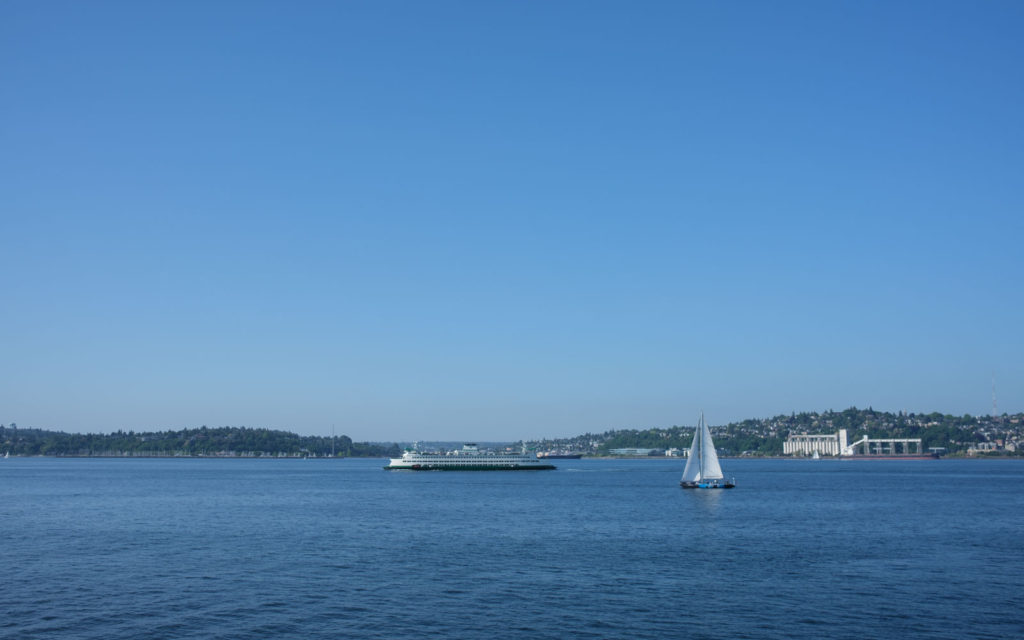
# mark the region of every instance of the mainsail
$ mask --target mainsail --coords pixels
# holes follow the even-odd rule
[[[700,422],[696,430],[682,478],[682,482],[703,482],[701,481],[723,479],[723,475],[714,446],[709,429],[704,420],[702,412]]]

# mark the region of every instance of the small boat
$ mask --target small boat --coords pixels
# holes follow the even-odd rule
[[[820,455],[818,451],[816,450],[815,450],[812,456],[813,461],[814,460],[818,460],[820,459]]]
[[[714,445],[702,412],[699,424],[696,430],[688,459],[680,483],[680,487],[688,489],[730,489],[735,487],[735,480],[725,481]]]

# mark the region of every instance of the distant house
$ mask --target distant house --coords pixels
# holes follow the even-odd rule
[[[968,456],[972,456],[976,455],[980,452],[993,452],[998,450],[998,445],[994,442],[980,442],[971,447],[968,448],[967,453]]]

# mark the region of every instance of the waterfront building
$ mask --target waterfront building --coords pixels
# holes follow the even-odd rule
[[[865,436],[853,443],[849,443],[847,429],[841,429],[835,434],[791,434],[783,444],[783,453],[787,455],[824,455],[850,457],[857,456],[924,456],[921,438],[910,439],[898,438],[872,439]],[[927,456],[934,456],[936,452],[932,452]]]
[[[805,433],[792,435],[783,443],[783,453],[787,455],[813,455],[816,451],[820,455],[826,455],[835,456],[840,455],[843,449],[840,442],[840,434],[845,439],[846,431],[842,429],[840,433],[832,434],[810,435]]]

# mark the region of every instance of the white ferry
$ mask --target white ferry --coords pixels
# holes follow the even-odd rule
[[[403,453],[402,458],[392,458],[384,470],[443,471],[512,470],[548,470],[557,468],[540,460],[532,453],[515,454],[481,451],[475,443],[468,443],[460,450],[447,453],[422,453],[414,450]]]

